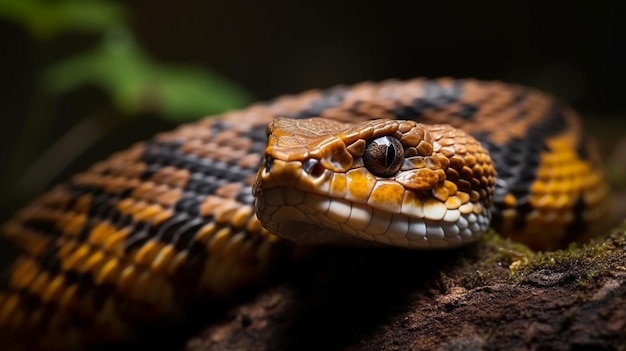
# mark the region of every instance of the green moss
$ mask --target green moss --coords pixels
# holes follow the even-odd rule
[[[478,277],[479,278],[483,279],[489,277],[490,275],[490,273],[489,272],[485,272],[478,270],[476,270],[476,273]]]
[[[553,267],[557,265],[574,271],[577,276],[576,283],[580,288],[586,289],[592,287],[595,282],[602,276],[611,275],[616,271],[626,271],[623,261],[624,253],[623,247],[626,247],[626,235],[624,226],[616,230],[604,240],[594,244],[588,244],[584,245],[576,244],[571,244],[567,249],[545,252],[538,252],[532,255],[525,256],[526,260],[520,260],[519,263],[510,267],[511,270],[510,277],[516,279],[523,277],[525,273]]]
[[[585,293],[581,292],[576,292],[571,295],[572,300],[580,302],[586,301],[587,300],[587,296]]]
[[[591,286],[590,282],[584,279],[580,278],[576,280],[578,287],[583,288],[590,288]]]
[[[482,240],[495,249],[497,254],[490,257],[487,263],[493,263],[507,260],[511,262],[521,259],[530,255],[534,255],[534,251],[524,244],[512,241],[509,239],[505,238],[498,234],[494,230],[490,230],[483,236]]]
[[[497,263],[501,264],[508,263],[509,271],[509,280],[514,281],[519,281],[529,272],[553,268],[558,265],[571,267],[576,270],[578,278],[576,282],[581,288],[587,288],[602,276],[617,271],[626,271],[626,265],[622,259],[611,259],[625,255],[623,250],[626,245],[626,225],[622,225],[611,233],[606,239],[597,239],[596,244],[582,244],[572,243],[565,249],[553,251],[534,251],[523,244],[513,242],[502,237],[493,231],[488,231],[483,240],[495,250],[495,254],[490,255],[486,263],[491,264]],[[588,264],[591,260],[595,264]],[[598,260],[599,256],[603,258]]]

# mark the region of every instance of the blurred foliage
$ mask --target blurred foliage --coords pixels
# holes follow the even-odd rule
[[[167,118],[175,120],[192,116],[202,116],[242,106],[252,100],[244,90],[204,69],[182,67],[158,63],[141,51],[125,23],[126,13],[122,5],[102,0],[70,0],[56,1],[34,0],[0,0],[0,15],[23,25],[36,39],[45,40],[69,32],[85,32],[101,34],[102,42],[89,52],[79,52],[61,62],[51,65],[44,74],[44,84],[52,94],[62,94],[90,83],[100,87],[110,95],[115,106],[127,116],[132,116],[147,109]]]
[[[36,39],[47,39],[69,31],[100,32],[107,29],[113,24],[119,24],[123,23],[125,16],[124,8],[119,4],[107,1],[97,0],[73,0],[57,1],[35,0],[0,0],[0,15],[24,26]]]
[[[50,67],[45,77],[45,82],[50,91],[56,94],[62,94],[89,83],[99,86],[111,96],[115,106],[127,115],[132,116],[143,111],[156,111],[161,116],[175,120],[215,113],[242,106],[249,102],[250,98],[244,91],[233,84],[205,70],[195,68],[181,67],[157,63],[140,50],[126,29],[119,27],[109,30],[101,45],[92,51],[76,55]]]
[[[23,123],[0,176],[0,207],[7,212],[11,212],[45,188],[74,161],[98,142],[120,131],[128,120],[147,115],[176,123],[244,106],[251,101],[251,97],[240,87],[205,68],[176,65],[160,62],[142,50],[128,22],[129,13],[124,3],[104,0],[0,0],[0,18],[22,28],[32,43],[34,60],[27,63],[35,74],[28,108]],[[76,107],[59,116],[58,107],[65,98],[84,91],[86,87],[96,87],[104,93],[103,99],[95,101],[75,101]],[[69,126],[59,123],[61,119],[74,121]]]

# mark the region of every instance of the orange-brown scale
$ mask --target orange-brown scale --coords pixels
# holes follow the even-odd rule
[[[417,125],[413,122],[376,120],[363,122],[349,128],[340,123],[328,123],[323,127],[317,127],[325,121],[318,119],[294,120],[278,119],[269,128],[270,143],[266,149],[267,160],[257,191],[273,188],[277,185],[309,192],[347,200],[355,204],[367,204],[375,208],[383,209],[391,213],[400,213],[401,208],[406,212],[410,207],[404,208],[403,197],[405,190],[409,196],[404,202],[419,211],[424,200],[434,196],[444,203],[434,203],[428,207],[436,208],[443,218],[446,205],[454,209],[461,207],[460,197],[465,194],[464,201],[482,202],[479,213],[490,206],[491,188],[495,181],[495,174],[488,155],[480,145],[465,134],[443,125],[435,126]],[[388,135],[404,142],[405,171],[388,180],[378,179],[364,167],[363,162],[365,140]],[[454,183],[445,181],[445,170],[451,165],[448,157],[452,158],[456,167],[461,170],[461,178],[456,181],[465,182],[464,191],[447,201],[450,195],[456,195],[459,190]],[[310,161],[309,156],[320,162],[324,170],[329,170],[333,177],[320,178],[309,170],[304,172],[312,174],[312,179],[301,174],[301,167]],[[274,225],[274,206],[281,202],[270,195],[269,202],[271,210],[261,215],[265,224]],[[347,219],[344,212],[335,214],[330,211],[327,216],[332,220],[342,222]],[[291,237],[299,234],[287,232],[281,234]],[[298,199],[294,198],[294,204],[299,204]],[[276,218],[284,217],[280,213]],[[288,198],[286,204],[291,205]]]
[[[120,338],[126,334],[130,324],[162,315],[176,315],[183,306],[178,306],[172,288],[178,285],[178,295],[186,289],[179,284],[180,270],[192,267],[187,263],[194,261],[193,266],[205,271],[207,278],[202,278],[205,287],[193,287],[194,282],[189,274],[184,274],[192,297],[211,287],[210,294],[219,295],[250,279],[241,278],[262,276],[263,261],[268,257],[258,257],[273,240],[248,238],[248,234],[240,235],[233,239],[236,233],[251,228],[250,234],[267,237],[252,220],[252,209],[246,210],[234,200],[228,208],[223,205],[202,215],[219,224],[220,230],[212,238],[205,233],[199,242],[204,247],[210,240],[209,251],[227,252],[216,259],[209,257],[202,261],[198,252],[190,256],[187,248],[149,239],[129,251],[128,241],[143,222],[157,228],[177,211],[171,209],[179,200],[189,177],[189,170],[165,166],[145,177],[141,171],[145,166],[123,168],[114,160],[108,166],[102,164],[96,165],[87,173],[77,176],[71,186],[78,187],[83,193],[74,200],[74,211],[64,212],[67,208],[57,211],[34,208],[33,213],[24,212],[27,219],[55,223],[61,231],[61,237],[55,241],[41,239],[32,244],[20,238],[17,242],[29,249],[41,246],[34,254],[57,247],[53,260],[58,272],[47,273],[50,264],[40,265],[30,271],[39,271],[37,277],[25,292],[23,281],[20,287],[11,282],[8,287],[17,291],[7,298],[12,303],[2,311],[5,315],[5,326],[12,330],[26,333],[36,329],[42,336],[35,346],[80,343],[80,339],[72,341],[74,335],[83,335],[85,339],[94,341]],[[113,222],[113,212],[92,213],[89,225],[85,222],[94,198],[93,192],[113,195],[110,202],[119,214],[131,217],[132,221],[121,228]],[[38,318],[38,322],[29,327],[19,321],[25,315],[40,316],[54,305],[65,313],[53,323],[47,318]],[[67,340],[60,340],[54,324],[68,324],[75,318],[92,320],[93,324],[69,327]],[[119,315],[126,304],[146,305],[136,317]],[[218,189],[221,196],[232,197],[242,189],[240,183]],[[66,291],[65,300],[78,300],[73,307],[51,298]],[[35,306],[19,304],[25,295],[38,301]],[[10,277],[21,275],[24,270],[18,260]],[[105,319],[118,330],[107,332],[101,323]],[[123,169],[140,170],[129,173],[127,179],[119,179]],[[81,229],[86,231],[86,238],[77,240],[73,239]],[[68,282],[68,274],[80,277],[82,282]],[[102,292],[103,296],[95,299],[84,292]],[[225,264],[232,270],[224,277]],[[59,204],[45,201],[51,208]],[[119,193],[126,193],[125,198],[115,197]],[[215,283],[216,273],[223,276]],[[197,280],[203,275],[199,271]],[[105,291],[115,291],[113,295]]]
[[[0,340],[34,342],[26,346],[65,349],[74,345],[79,347],[106,339],[117,340],[132,332],[132,326],[153,316],[175,315],[186,306],[184,299],[205,294],[228,295],[233,288],[258,279],[267,271],[265,264],[279,241],[262,228],[252,213],[251,180],[263,150],[263,136],[267,124],[277,117],[302,118],[321,116],[351,123],[374,118],[414,119],[424,123],[447,123],[473,133],[494,155],[499,175],[509,186],[497,188],[494,195],[496,226],[523,240],[528,233],[544,231],[542,223],[549,220],[555,232],[564,233],[574,225],[598,218],[607,192],[593,148],[587,145],[575,114],[544,94],[528,88],[496,82],[416,79],[404,82],[361,83],[350,88],[342,87],[277,98],[269,103],[254,104],[248,109],[226,113],[222,118],[206,119],[157,136],[150,142],[136,145],[96,165],[70,182],[45,194],[3,226],[0,232],[1,271],[0,276]],[[442,198],[455,188],[471,192],[475,184],[465,181],[467,173],[452,156],[445,176],[455,185],[446,182],[434,193]],[[198,159],[220,161],[230,168],[212,188],[198,182]],[[506,172],[520,163],[507,164],[506,156],[520,147],[538,153],[527,166],[526,178],[518,179]],[[543,208],[556,208],[564,215],[559,222],[545,216]],[[571,165],[565,173],[553,178],[553,168],[561,169],[564,163]],[[560,179],[571,179],[571,189],[562,189]],[[531,243],[544,243],[546,236],[525,239]],[[428,145],[415,148],[417,154],[428,154]],[[211,206],[205,205],[211,195],[218,197]],[[541,128],[551,120],[556,121],[547,131]],[[576,184],[580,184],[582,195],[576,195]],[[37,332],[38,340],[33,341],[31,330]],[[360,144],[348,151],[359,153]],[[560,194],[563,190],[567,193],[566,202]]]

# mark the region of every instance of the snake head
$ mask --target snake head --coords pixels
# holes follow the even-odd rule
[[[446,125],[422,125],[414,121],[392,120],[371,120],[352,125],[320,118],[305,119],[277,119],[268,128],[268,144],[265,151],[265,161],[259,170],[254,187],[257,215],[264,227],[282,237],[301,243],[337,243],[372,242],[411,248],[434,248],[459,246],[475,239],[489,227],[491,201],[496,174],[488,153],[472,136]]]

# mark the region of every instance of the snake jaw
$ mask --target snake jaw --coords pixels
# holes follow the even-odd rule
[[[424,126],[412,121],[392,121],[372,120],[341,130],[344,125],[335,122],[320,133],[312,132],[325,120],[311,119],[307,120],[284,120],[274,123],[270,133],[265,165],[258,175],[255,187],[257,199],[257,215],[263,226],[279,236],[301,243],[353,243],[355,239],[413,248],[430,248],[457,246],[474,240],[489,227],[491,197],[495,180],[495,171],[486,152],[475,139],[446,125]],[[296,142],[292,134],[300,129],[306,130],[307,139],[300,133]],[[373,148],[370,140],[380,140]],[[371,172],[370,167],[378,167],[376,172]]]
[[[115,154],[41,196],[0,228],[0,241],[8,250],[0,259],[0,338],[4,349],[82,350],[130,336],[135,331],[180,316],[199,300],[215,302],[265,278],[287,256],[298,258],[300,250],[286,247],[272,232],[300,243],[384,244],[407,248],[439,248],[459,246],[476,239],[488,226],[493,203],[494,228],[500,233],[542,250],[558,248],[608,223],[609,191],[597,152],[574,111],[543,93],[516,85],[470,80],[418,80],[361,84],[287,96],[184,126]],[[428,123],[451,123],[480,139],[491,155],[466,134],[443,125],[425,126],[396,118],[413,118]],[[254,194],[257,200],[251,199],[248,187],[255,172]],[[492,158],[499,172],[495,191]],[[316,114],[334,119],[303,119]],[[359,122],[381,117],[393,120]],[[257,204],[258,218],[254,216],[253,200]],[[265,159],[260,163],[268,139]],[[270,123],[269,136],[263,133]]]

